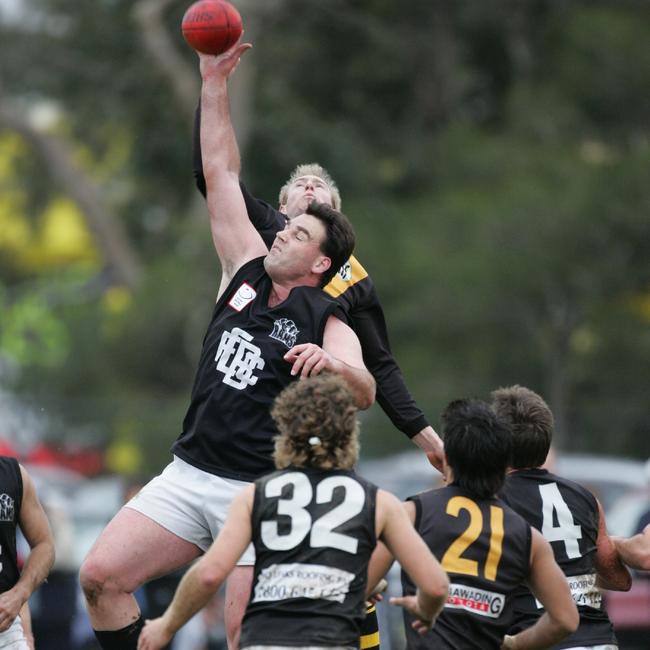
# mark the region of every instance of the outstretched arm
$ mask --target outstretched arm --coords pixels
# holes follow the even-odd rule
[[[629,572],[622,562],[613,541],[608,535],[603,508],[597,499],[599,523],[597,542],[597,547],[595,557],[595,564],[597,571],[597,586],[605,589],[623,591],[628,591],[631,587],[631,577]]]
[[[203,170],[205,177],[212,235],[222,268],[221,291],[227,285],[236,271],[247,261],[267,253],[266,246],[248,219],[245,203],[239,185],[240,156],[231,120],[227,85],[228,79],[238,63],[240,56],[252,46],[246,43],[237,45],[219,56],[199,54],[202,80],[201,107],[201,123],[200,127]]]
[[[158,650],[168,644],[176,632],[195,614],[206,605],[234,567],[251,540],[251,516],[254,491],[254,486],[250,485],[242,490],[234,499],[223,528],[215,541],[205,555],[196,562],[186,573],[181,580],[170,605],[161,617],[146,622],[138,641],[138,650]]]
[[[278,231],[284,228],[286,221],[286,216],[268,203],[253,196],[240,180],[240,186],[244,199],[249,219],[264,241],[266,246],[270,248]],[[193,174],[197,188],[204,198],[207,198],[206,181],[203,172],[203,166],[200,139],[200,132],[201,108],[199,103],[196,110],[193,130],[192,145]]]
[[[6,630],[18,615],[33,592],[46,578],[53,564],[55,555],[53,538],[47,518],[39,500],[32,479],[22,465],[20,468],[23,485],[23,496],[19,519],[19,526],[30,547],[30,552],[24,565],[20,578],[14,587],[0,595],[0,632]]]
[[[296,345],[285,355],[284,359],[293,364],[291,373],[302,378],[319,374],[324,370],[340,374],[346,381],[351,388],[356,406],[361,409],[366,409],[373,404],[375,392],[375,383],[373,377],[365,367],[358,338],[352,329],[335,316],[330,316],[325,327],[322,347],[312,343]]]

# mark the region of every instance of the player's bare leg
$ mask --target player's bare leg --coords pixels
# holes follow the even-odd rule
[[[197,546],[177,536],[137,511],[124,506],[106,527],[85,559],[80,571],[80,581],[86,600],[87,608],[92,626],[97,631],[119,630],[130,625],[140,617],[140,610],[132,593],[143,583],[157,576],[166,574],[189,563],[203,553]]]
[[[239,642],[241,629],[241,625],[251,592],[253,575],[253,566],[236,566],[227,579],[225,600],[224,619],[229,650],[237,650],[239,647]]]

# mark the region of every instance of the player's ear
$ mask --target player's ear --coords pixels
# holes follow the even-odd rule
[[[278,209],[279,212],[285,215],[287,214],[287,205],[285,204],[280,204],[279,208]]]
[[[325,272],[330,268],[332,263],[331,258],[325,256],[321,256],[317,258],[312,267],[312,272],[316,274],[321,274]]]

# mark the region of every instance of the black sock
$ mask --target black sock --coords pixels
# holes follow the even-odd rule
[[[144,621],[141,615],[137,620],[124,628],[113,631],[100,631],[94,630],[95,635],[100,645],[103,650],[137,650],[138,639],[141,631],[144,626]]]

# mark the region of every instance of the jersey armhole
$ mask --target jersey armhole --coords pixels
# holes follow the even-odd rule
[[[414,527],[418,530],[421,522],[422,512],[422,506],[420,498],[417,496],[411,496],[407,498],[407,501],[411,501],[414,504],[416,511],[414,523]]]

